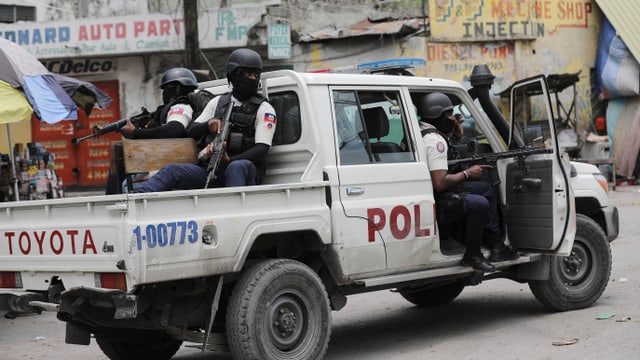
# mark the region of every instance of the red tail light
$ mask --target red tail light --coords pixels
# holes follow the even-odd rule
[[[0,272],[0,288],[22,288],[22,284],[21,275],[19,272]]]
[[[114,289],[118,289],[123,291],[127,291],[126,277],[124,273],[100,273],[96,280],[98,280],[95,286],[102,288]]]

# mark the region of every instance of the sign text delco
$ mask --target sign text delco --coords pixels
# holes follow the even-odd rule
[[[55,73],[66,75],[70,74],[74,75],[81,74],[88,74],[109,73],[115,71],[116,68],[114,60],[92,59],[78,60],[76,59],[67,59],[63,60],[42,61],[43,63],[48,70]]]

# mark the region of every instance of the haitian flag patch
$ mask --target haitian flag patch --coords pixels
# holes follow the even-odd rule
[[[173,108],[172,106],[168,114],[169,116],[172,115],[183,115],[184,113],[184,108],[180,107],[178,107],[174,106]]]
[[[265,113],[263,121],[266,122],[275,124],[276,122],[276,116],[273,114],[269,113]]]

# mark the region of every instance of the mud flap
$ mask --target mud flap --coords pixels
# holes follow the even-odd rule
[[[550,266],[551,256],[547,255],[543,255],[539,261],[531,262],[518,265],[517,276],[518,280],[538,280],[543,281],[549,279],[549,270]]]
[[[69,344],[84,345],[90,345],[90,332],[84,328],[70,323],[66,323],[65,339],[65,343]]]

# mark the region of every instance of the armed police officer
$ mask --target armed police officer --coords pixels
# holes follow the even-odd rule
[[[131,139],[143,139],[174,138],[185,137],[187,128],[191,122],[193,113],[192,103],[188,95],[193,92],[198,86],[196,77],[189,69],[178,67],[167,70],[164,74],[161,79],[162,98],[163,102],[152,114],[152,119],[146,127],[141,128],[137,128],[129,120],[126,125],[119,130],[124,137]]]
[[[200,140],[201,151],[196,164],[170,164],[165,166],[155,175],[139,187],[135,192],[152,192],[176,189],[195,189],[204,187],[208,176],[207,168],[208,160],[214,150],[210,140],[221,131],[223,124],[223,115],[229,106],[233,106],[230,119],[230,129],[220,164],[216,169],[213,187],[254,185],[259,183],[264,167],[264,162],[271,145],[276,125],[275,109],[257,92],[263,67],[260,55],[252,50],[243,48],[234,50],[229,56],[226,65],[227,78],[232,87],[232,91],[214,98],[210,101],[200,115],[190,126],[187,131],[189,136]]]
[[[127,139],[154,139],[187,137],[186,130],[192,120],[193,110],[193,102],[190,96],[198,86],[196,77],[188,68],[176,67],[165,71],[161,77],[160,88],[162,92],[163,104],[150,114],[150,118],[144,126],[136,127],[127,117],[127,124],[118,130]],[[119,193],[117,185],[123,183],[123,178],[118,179],[111,171],[107,180],[106,194],[114,194]]]
[[[453,115],[453,106],[450,98],[442,93],[430,93],[420,98],[416,105],[426,151],[426,155],[436,198],[437,210],[446,212],[443,216],[452,218],[462,215],[464,224],[463,236],[466,249],[461,263],[483,272],[495,271],[495,266],[484,257],[481,251],[483,236],[491,248],[490,261],[495,262],[518,258],[518,254],[503,243],[497,201],[492,185],[484,181],[476,181],[482,178],[484,169],[490,165],[473,165],[464,170],[448,169],[448,159],[457,157],[455,150],[449,142],[449,137],[455,133],[458,137],[462,135],[462,128]]]

